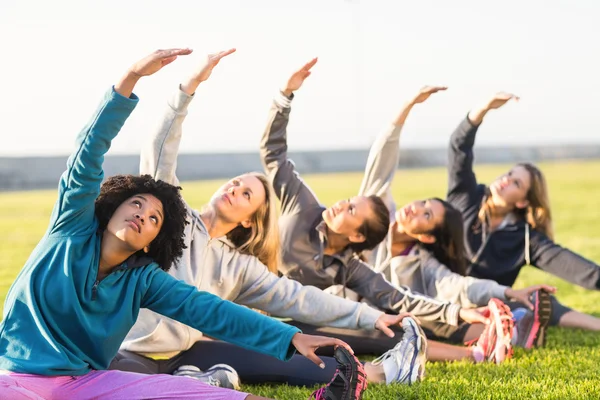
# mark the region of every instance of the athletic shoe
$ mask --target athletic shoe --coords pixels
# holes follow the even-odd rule
[[[490,322],[485,328],[479,338],[468,343],[469,346],[476,341],[474,352],[477,350],[483,355],[483,360],[494,362],[498,365],[505,360],[512,357],[513,350],[511,342],[513,334],[514,323],[512,314],[508,306],[498,299],[494,298],[489,301],[488,306]]]
[[[367,387],[367,378],[363,366],[354,355],[352,355],[345,347],[339,346],[334,350],[334,356],[338,363],[335,375],[331,381],[326,386],[319,389],[311,395],[311,399],[320,400],[360,400]]]
[[[193,365],[183,365],[173,372],[173,375],[178,376],[182,376],[196,379],[209,385],[219,387],[238,390],[240,389],[240,382],[238,374],[231,366],[224,364],[217,364],[203,372],[197,367]]]
[[[533,347],[543,347],[545,344],[545,332],[550,320],[552,309],[551,297],[549,293],[542,289],[533,292],[530,299],[534,307],[534,310],[528,310],[522,318],[516,323],[517,331],[517,339],[515,345],[529,349]]]
[[[373,365],[382,365],[384,370],[387,384],[396,383],[410,384],[423,379],[425,372],[427,341],[424,332],[415,320],[409,316],[402,319],[402,325],[404,333],[400,342],[392,349],[373,361]]]

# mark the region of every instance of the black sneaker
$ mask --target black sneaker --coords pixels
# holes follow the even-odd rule
[[[534,307],[534,310],[528,310],[522,318],[517,323],[517,345],[526,349],[530,349],[533,347],[541,347],[545,346],[545,332],[550,320],[552,309],[551,297],[549,293],[542,289],[536,291],[532,294],[530,299]]]
[[[338,363],[335,375],[331,381],[324,387],[317,390],[311,395],[311,399],[320,400],[360,400],[367,387],[367,379],[363,366],[356,357],[343,347],[339,346],[335,349],[334,356]]]

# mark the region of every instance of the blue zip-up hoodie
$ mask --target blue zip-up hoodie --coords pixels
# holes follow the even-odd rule
[[[47,232],[35,249],[10,289],[5,302],[3,321],[0,325],[0,370],[43,375],[83,375],[92,370],[106,369],[126,335],[135,322],[140,308],[147,308],[200,330],[208,335],[285,360],[295,353],[290,341],[298,329],[201,291],[174,278],[149,259],[131,257],[102,281],[97,282],[102,234],[98,229],[98,221],[95,215],[95,203],[103,178],[103,160],[111,142],[137,104],[138,99],[134,94],[128,99],[113,90],[106,94],[99,108],[77,139],[77,149],[69,159],[66,172],[61,177],[58,196]]]

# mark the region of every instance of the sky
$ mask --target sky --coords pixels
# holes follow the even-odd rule
[[[191,47],[195,52],[174,62],[155,75],[141,80],[134,91],[142,99],[113,144],[110,154],[137,154],[157,124],[169,98],[184,78],[200,65],[206,54],[236,46],[237,52],[221,62],[209,80],[201,85],[185,122],[181,153],[256,151],[272,99],[290,74],[314,56],[320,59],[293,102],[288,141],[291,150],[367,149],[377,134],[389,124],[404,103],[423,85],[447,85],[449,89],[414,109],[403,131],[402,147],[444,147],[451,132],[471,108],[483,103],[497,91],[509,91],[520,95],[522,100],[488,116],[477,141],[482,145],[508,145],[600,143],[600,120],[596,115],[600,100],[600,57],[598,53],[600,2],[596,0],[507,0],[500,2],[477,0],[430,1],[382,0],[222,0],[216,1],[90,0],[1,0],[0,5],[0,41],[3,53],[0,74],[0,118],[2,125],[1,156],[70,154],[78,131],[91,116],[105,91],[136,61],[158,48]]]

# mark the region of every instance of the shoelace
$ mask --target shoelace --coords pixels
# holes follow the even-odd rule
[[[323,387],[322,387],[311,394],[311,397],[308,399],[314,399],[318,400],[320,395],[322,397],[326,389],[336,378],[340,372],[339,369],[336,368],[336,372],[334,373],[333,377],[329,383]]]
[[[398,348],[402,346],[402,344],[408,341],[404,336],[401,341],[393,348],[387,351],[372,361],[372,365],[379,365],[389,358],[393,357],[396,352]]]
[[[311,394],[311,397],[308,399],[314,399],[318,400],[324,396],[324,393],[326,389],[326,387],[322,387]]]

